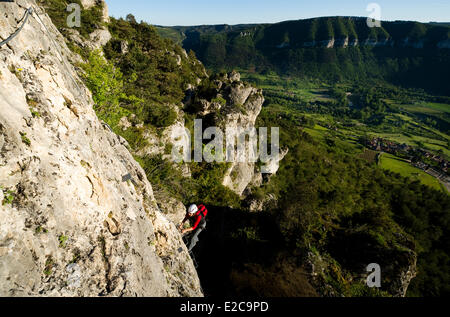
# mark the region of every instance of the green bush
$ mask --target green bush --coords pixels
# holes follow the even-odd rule
[[[95,50],[90,53],[87,63],[82,65],[82,67],[85,72],[84,78],[87,86],[92,92],[94,101],[96,105],[96,109],[101,113],[112,113],[116,112],[121,98],[126,96],[123,92],[123,76],[120,70],[115,67],[112,63],[107,61],[101,54],[101,50]]]
[[[150,124],[156,127],[167,127],[173,124],[177,118],[177,114],[176,114],[175,110],[167,106],[157,104],[153,104],[143,108],[141,115],[143,119],[145,124]]]
[[[22,142],[28,146],[31,146],[31,142],[29,138],[28,138],[26,133],[22,132],[20,132],[20,137],[21,135]]]
[[[2,205],[12,204],[12,203],[14,200],[15,196],[15,192],[11,190],[3,190],[3,189],[0,185],[0,190],[2,190],[4,195],[3,202],[2,200]]]
[[[226,104],[226,100],[223,98],[219,96],[220,97],[214,98],[210,101],[214,103],[218,103],[222,106],[225,106]]]

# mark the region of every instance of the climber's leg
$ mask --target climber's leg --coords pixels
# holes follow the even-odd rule
[[[198,237],[201,232],[204,229],[200,228],[196,230],[196,231],[193,235],[191,239],[190,243],[188,247],[188,251],[191,252],[192,250],[198,242],[199,241]]]

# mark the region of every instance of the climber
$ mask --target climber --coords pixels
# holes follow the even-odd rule
[[[205,218],[208,212],[207,208],[203,204],[197,205],[194,204],[189,207],[185,217],[181,224],[180,223],[179,229],[183,235],[184,233],[194,232],[188,246],[188,250],[190,253],[197,243],[199,234],[205,229],[206,225],[206,220]],[[183,229],[184,223],[193,217],[196,217],[194,224],[191,228]]]

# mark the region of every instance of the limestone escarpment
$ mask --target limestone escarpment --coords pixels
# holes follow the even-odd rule
[[[183,242],[174,225],[161,214],[154,198],[152,188],[143,171],[124,145],[125,141],[113,133],[98,120],[92,107],[93,102],[89,92],[78,78],[74,69],[65,59],[70,53],[48,16],[39,14],[49,32],[49,36],[38,20],[32,17],[18,36],[6,46],[0,47],[0,180],[2,204],[0,208],[0,296],[201,296],[202,292],[197,274]],[[1,19],[0,37],[4,39],[15,30],[26,8],[36,3],[24,0],[13,3],[0,3]],[[56,48],[52,42],[51,37],[56,40]]]

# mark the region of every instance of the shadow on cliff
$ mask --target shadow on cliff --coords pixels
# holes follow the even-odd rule
[[[200,241],[194,249],[194,255],[198,265],[197,271],[206,297],[240,296],[247,297],[272,296],[314,296],[315,294],[299,264],[289,260],[290,256],[283,251],[283,241],[274,217],[267,213],[250,213],[246,211],[236,210],[224,207],[207,206],[208,212],[207,229],[200,234]]]

